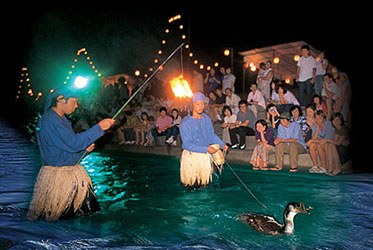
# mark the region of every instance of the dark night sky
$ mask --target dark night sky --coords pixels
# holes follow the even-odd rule
[[[18,85],[20,68],[24,66],[28,67],[35,87],[40,89],[53,87],[59,84],[61,78],[65,76],[77,49],[85,46],[99,69],[106,75],[121,73],[131,73],[138,68],[148,68],[156,55],[155,51],[161,47],[160,42],[165,36],[163,32],[167,25],[168,18],[181,13],[186,34],[189,27],[189,37],[193,52],[201,58],[206,57],[213,62],[214,55],[221,53],[224,48],[233,47],[236,52],[286,42],[304,40],[319,50],[325,50],[331,63],[349,74],[350,78],[354,78],[351,60],[355,54],[354,47],[357,39],[353,19],[355,12],[345,12],[339,9],[314,11],[296,7],[280,9],[272,5],[268,8],[263,4],[245,6],[241,4],[227,6],[215,4],[210,7],[187,5],[182,7],[151,5],[140,5],[128,7],[106,5],[101,8],[97,8],[81,6],[73,8],[15,8],[11,10],[15,21],[7,19],[3,21],[9,38],[9,49],[4,52],[12,61],[7,89],[13,90]],[[179,38],[166,39],[170,40],[169,52],[181,42]],[[1,90],[6,99],[15,94]]]

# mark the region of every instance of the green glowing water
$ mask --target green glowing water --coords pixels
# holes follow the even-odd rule
[[[344,177],[333,178],[319,175],[312,175],[306,172],[290,173],[286,171],[278,172],[260,172],[250,170],[248,166],[232,165],[238,174],[262,202],[274,212],[274,216],[282,223],[282,213],[287,203],[293,201],[304,202],[306,206],[314,207],[311,215],[299,214],[295,219],[295,235],[274,237],[259,233],[237,220],[237,214],[245,212],[269,214],[248,193],[241,185],[229,169],[225,169],[221,191],[211,186],[203,190],[187,191],[181,185],[179,179],[179,159],[161,156],[124,153],[101,152],[92,154],[83,161],[91,177],[102,209],[102,213],[87,217],[80,218],[76,221],[85,229],[89,224],[94,232],[107,239],[114,245],[180,246],[208,246],[214,248],[252,248],[260,247],[267,248],[282,247],[286,248],[345,247],[354,244],[344,237],[350,230],[351,221],[346,214],[350,213],[348,206],[344,203],[350,199],[343,186]]]

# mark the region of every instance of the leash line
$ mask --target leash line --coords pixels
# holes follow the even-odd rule
[[[226,164],[235,176],[240,182],[243,186],[249,193],[257,202],[259,204],[273,215],[274,213],[258,199],[255,195],[247,186],[238,175],[230,165],[227,161],[225,162]]]

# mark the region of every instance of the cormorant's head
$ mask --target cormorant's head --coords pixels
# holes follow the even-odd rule
[[[310,209],[311,211],[312,207],[309,207],[306,209],[303,203],[303,202],[298,203],[296,202],[290,202],[285,209],[284,214],[286,218],[287,216],[287,215],[291,213],[295,215],[296,214],[301,213],[305,213],[310,214]]]

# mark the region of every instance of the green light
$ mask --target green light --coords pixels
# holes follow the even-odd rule
[[[83,77],[81,76],[77,76],[74,81],[74,85],[78,88],[80,89],[86,87],[88,83],[88,78]]]

